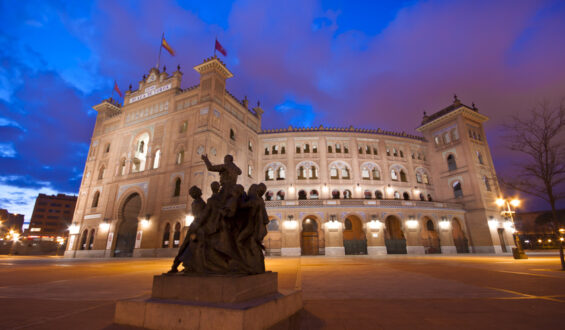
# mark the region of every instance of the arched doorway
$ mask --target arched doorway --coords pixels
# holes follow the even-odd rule
[[[454,243],[457,253],[469,253],[468,241],[463,231],[460,223],[458,219],[457,218],[453,218],[452,223],[452,232]]]
[[[123,205],[119,215],[120,223],[117,234],[116,244],[114,250],[114,257],[132,257],[135,245],[136,235],[138,224],[138,218],[141,208],[141,198],[138,193],[134,193],[128,196]]]
[[[302,255],[318,255],[319,253],[318,223],[315,219],[311,217],[306,217],[302,223],[301,246]]]
[[[402,231],[400,219],[395,216],[390,216],[386,217],[385,239],[385,243],[387,250],[387,254],[407,254],[406,245],[406,240],[403,231]]]
[[[424,217],[422,223],[423,221],[423,227],[421,233],[422,244],[423,244],[426,254],[430,254],[441,253],[440,242],[439,235],[435,228],[433,221],[429,217]]]
[[[367,241],[365,233],[363,229],[361,220],[356,216],[351,215],[345,218],[344,224],[343,237],[344,250],[346,255],[356,255],[367,254]]]

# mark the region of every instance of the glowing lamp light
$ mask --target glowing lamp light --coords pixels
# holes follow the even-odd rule
[[[537,242],[539,243],[542,243],[542,240],[540,239],[539,238]]]
[[[295,189],[292,185],[288,188],[290,194],[294,193]]]
[[[500,207],[504,206],[505,202],[505,200],[501,198],[497,198],[499,199],[496,199],[496,204]]]
[[[185,221],[185,226],[187,226],[187,227],[191,225],[194,220],[194,216],[192,214],[188,214],[187,216],[186,214]]]
[[[69,229],[69,233],[70,235],[74,235],[79,234],[79,230],[80,230],[79,226],[77,224],[73,224],[67,229]]]
[[[564,238],[562,237],[560,237],[560,241],[563,242],[564,240]]]
[[[289,219],[284,221],[283,224],[284,228],[288,230],[293,230],[298,228],[298,223],[297,221],[292,219],[293,218],[289,218]]]
[[[510,201],[510,204],[514,207],[518,207],[520,204],[520,200],[516,199],[514,199]]]
[[[511,232],[512,233],[513,233],[517,230],[514,228],[514,224],[510,221],[505,221],[503,225],[505,229]]]
[[[13,242],[17,242],[19,239],[20,235],[19,233],[15,233],[15,231],[12,235],[12,240]]]
[[[395,190],[391,187],[389,185],[386,189],[386,191],[388,194],[392,194],[394,191]]]
[[[493,228],[497,228],[499,227],[499,223],[498,220],[494,219],[490,219],[488,222],[488,224],[491,229]]]
[[[324,185],[322,188],[322,190],[325,194],[326,193],[329,191],[329,187],[328,189],[327,185]]]
[[[328,229],[339,229],[340,225],[340,222],[336,221],[337,220],[334,220],[326,222],[326,225]]]
[[[378,237],[378,233],[374,233],[373,232],[372,237],[377,238]]]
[[[526,240],[523,242],[527,243],[530,243],[530,240]]]
[[[368,224],[368,225],[370,229],[380,230],[382,228],[383,224],[380,220],[378,220],[374,219],[376,220],[371,220]]]
[[[449,220],[443,220],[439,222],[439,227],[442,229],[446,230],[450,228],[450,224]]]
[[[559,232],[562,234],[565,234],[565,228],[559,228]]]
[[[413,219],[411,219],[406,221],[406,226],[411,229],[414,229],[418,227],[418,221]]]
[[[110,223],[108,222],[101,222],[99,226],[101,230],[105,231],[109,230],[110,226]]]
[[[550,243],[553,241],[550,239],[548,239],[547,242]]]
[[[415,188],[413,191],[415,195],[419,195],[421,191],[419,189]]]
[[[361,192],[362,189],[360,185],[358,184],[357,183],[356,190],[357,192]]]
[[[146,219],[142,219],[140,223],[141,223],[141,227],[144,229],[148,228],[150,225],[150,220]]]

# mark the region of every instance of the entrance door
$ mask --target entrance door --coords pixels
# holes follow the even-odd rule
[[[454,243],[457,253],[469,253],[468,242],[467,238],[466,238],[464,233],[458,220],[458,219],[454,218],[452,221],[452,232]]]
[[[402,231],[400,221],[397,217],[393,216],[389,216],[386,220],[385,239],[385,243],[387,250],[387,254],[407,254],[406,245],[406,240]]]
[[[127,198],[121,210],[121,219],[117,234],[116,245],[115,244],[114,255],[116,257],[132,257],[135,245],[137,228],[138,226],[138,218],[141,207],[141,198],[136,192]]]
[[[345,219],[344,225],[343,238],[343,242],[346,255],[356,255],[367,254],[367,242],[365,234],[362,227],[362,223],[356,216],[350,216]]]
[[[306,218],[303,222],[303,228],[301,238],[301,247],[302,255],[318,255],[319,253],[318,227],[316,220],[310,218]]]
[[[507,248],[504,235],[504,228],[498,228],[498,232],[501,248],[503,253],[504,252],[508,252],[507,249]]]
[[[425,225],[422,231],[422,243],[425,249],[425,254],[430,254],[441,253],[440,242],[438,233],[435,231],[435,227],[432,220],[428,218],[424,218]]]

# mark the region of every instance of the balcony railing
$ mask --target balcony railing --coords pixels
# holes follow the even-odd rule
[[[352,207],[359,206],[391,207],[414,208],[458,209],[456,210],[463,209],[463,205],[456,203],[435,202],[408,200],[387,200],[365,199],[326,199],[312,200],[283,200],[265,201],[266,208],[289,207],[311,207],[334,206]]]

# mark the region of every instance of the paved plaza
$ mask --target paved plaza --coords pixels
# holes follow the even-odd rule
[[[539,329],[562,328],[565,321],[565,272],[560,271],[558,256],[534,256],[527,260],[515,260],[508,256],[404,256],[364,256],[338,257],[267,258],[267,269],[279,272],[279,289],[302,288],[305,308],[299,315],[297,328],[304,329]],[[136,259],[74,260],[55,257],[18,257],[0,256],[0,329],[130,329],[112,324],[115,302],[121,299],[149,296],[152,284],[152,276],[168,269],[171,259]]]

